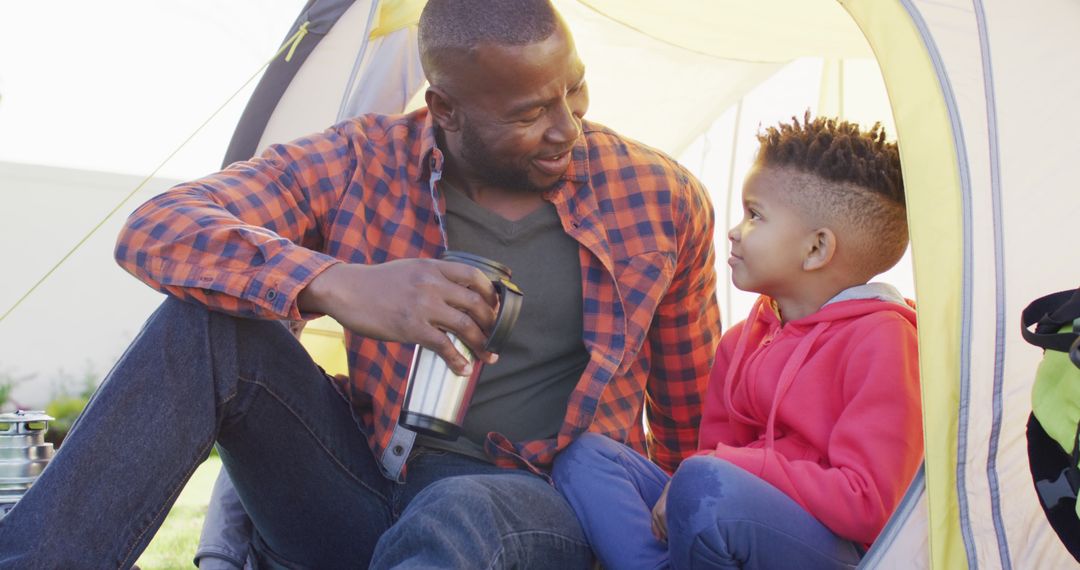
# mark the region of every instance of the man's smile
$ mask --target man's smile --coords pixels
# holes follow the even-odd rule
[[[537,157],[533,161],[537,168],[546,174],[554,176],[558,176],[563,174],[569,166],[571,157],[570,149],[560,153],[543,157]]]

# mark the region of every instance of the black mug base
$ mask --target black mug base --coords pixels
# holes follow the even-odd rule
[[[461,428],[453,423],[433,417],[412,412],[404,412],[399,423],[415,431],[431,436],[450,441],[454,441],[460,436]]]

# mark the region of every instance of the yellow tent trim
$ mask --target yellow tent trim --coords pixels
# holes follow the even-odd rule
[[[902,156],[918,306],[920,363],[926,454],[926,477],[929,511],[930,554],[932,567],[946,569],[968,566],[959,523],[959,509],[956,493],[956,411],[959,401],[963,231],[959,162],[943,89],[921,34],[900,1],[840,0],[864,33],[880,64],[894,116]]]
[[[308,323],[301,334],[301,343],[311,356],[314,361],[330,375],[348,375],[348,366],[344,340],[343,327],[330,317],[322,317]]]
[[[369,39],[373,40],[407,27],[417,24],[421,12],[427,0],[381,0],[376,21],[369,35]]]

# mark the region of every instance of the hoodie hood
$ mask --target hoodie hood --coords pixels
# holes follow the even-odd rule
[[[854,318],[881,311],[893,311],[903,316],[911,323],[915,325],[914,303],[906,298],[893,286],[883,283],[867,283],[843,290],[827,302],[817,311],[801,319],[790,321],[784,326],[795,325],[799,328],[815,325],[819,323],[837,321]],[[772,300],[764,296],[760,299],[766,300],[766,307],[774,306]],[[773,314],[779,324],[779,318],[774,309]]]

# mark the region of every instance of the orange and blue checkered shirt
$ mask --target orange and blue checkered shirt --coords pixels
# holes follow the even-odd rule
[[[430,116],[422,109],[404,116],[365,115],[346,121],[318,134],[270,147],[259,158],[233,164],[220,173],[175,187],[144,204],[131,215],[116,244],[116,259],[128,271],[159,291],[229,314],[267,319],[300,319],[296,297],[318,273],[339,262],[374,264],[401,258],[436,257],[445,247],[438,211],[445,212],[445,200],[437,191],[443,160]],[[552,439],[515,442],[493,431],[484,446],[495,464],[544,472],[558,452],[584,431],[600,432],[646,453],[669,472],[695,450],[703,396],[719,334],[711,203],[699,182],[669,157],[586,121],[563,181],[543,196],[555,206],[566,233],[580,243],[583,284],[583,341],[591,357],[572,395],[559,433]],[[400,480],[415,434],[397,424],[414,346],[345,334],[351,374],[336,378],[387,477]],[[642,425],[643,406],[649,428]]]

